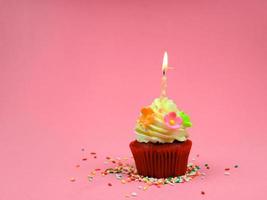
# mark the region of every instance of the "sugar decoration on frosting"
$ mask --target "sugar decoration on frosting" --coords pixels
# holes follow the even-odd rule
[[[144,107],[146,108],[142,108],[141,111],[141,116],[139,118],[139,123],[145,128],[146,128],[154,122],[154,112],[151,108],[147,107],[149,108]]]
[[[182,118],[178,116],[177,116],[175,112],[169,112],[166,116],[165,114],[164,121],[168,128],[169,127],[171,129],[176,129],[180,128],[180,127],[182,123]]]

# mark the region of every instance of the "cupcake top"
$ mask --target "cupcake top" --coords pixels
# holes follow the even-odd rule
[[[167,97],[161,98],[156,98],[150,106],[145,107],[141,109],[141,112],[136,124],[135,128],[136,136],[137,141],[147,143],[147,142],[158,143],[156,142],[163,143],[171,143],[176,140],[181,142],[186,141],[188,137],[188,132],[187,134],[186,128],[192,126],[189,116],[177,108],[177,107],[173,100],[172,100]]]

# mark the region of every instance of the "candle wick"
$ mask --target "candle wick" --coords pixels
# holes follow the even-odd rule
[[[163,71],[163,76],[167,75],[166,74],[165,68]]]

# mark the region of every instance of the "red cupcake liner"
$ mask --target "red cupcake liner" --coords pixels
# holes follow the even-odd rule
[[[157,178],[164,178],[184,175],[187,169],[188,157],[191,149],[192,143],[191,139],[184,142],[176,142],[163,144],[157,143],[142,143],[135,140],[130,143],[130,148],[132,152],[135,162],[138,173],[140,175]]]

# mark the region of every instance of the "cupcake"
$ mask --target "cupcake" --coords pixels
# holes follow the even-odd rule
[[[157,178],[163,178],[184,175],[187,169],[188,158],[192,144],[191,140],[188,139],[188,133],[186,129],[192,125],[189,116],[177,108],[177,107],[174,101],[165,96],[165,97],[156,98],[152,104],[141,109],[140,114],[137,120],[135,128],[136,139],[129,144],[134,158],[138,174],[145,176]]]
[[[164,54],[162,69],[161,92],[160,97],[155,99],[151,105],[142,108],[135,127],[136,140],[131,142],[130,146],[135,162],[137,170],[140,175],[157,178],[164,178],[184,175],[186,173],[188,158],[192,144],[192,143],[188,138],[188,134],[185,128],[191,127],[190,117],[177,108],[177,107],[173,100],[169,99],[166,92],[167,88],[168,55],[166,51]]]

